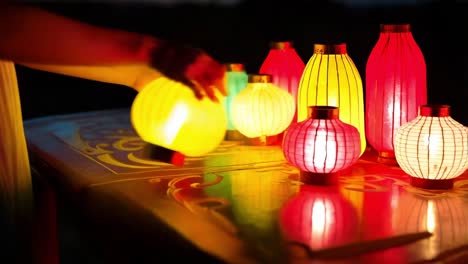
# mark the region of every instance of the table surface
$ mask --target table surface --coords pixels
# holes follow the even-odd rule
[[[235,263],[383,263],[424,263],[430,259],[448,263],[461,256],[468,257],[468,170],[456,179],[452,190],[425,190],[409,186],[409,177],[400,168],[377,163],[375,153],[369,148],[357,163],[339,177],[339,184],[332,186],[303,185],[298,179],[298,170],[287,163],[279,146],[249,146],[237,141],[224,141],[214,152],[202,157],[186,159],[185,165],[180,167],[155,161],[145,157],[143,150],[145,144],[135,133],[130,123],[129,109],[116,109],[26,120],[25,128],[32,164],[40,170],[54,170],[47,177],[68,194],[95,214],[96,219],[101,215],[123,229],[128,223],[144,227],[141,236],[149,225],[162,225],[197,249],[224,261]],[[378,244],[375,240],[424,231],[432,232],[432,236],[401,246],[368,252]],[[151,236],[144,241],[152,241]]]

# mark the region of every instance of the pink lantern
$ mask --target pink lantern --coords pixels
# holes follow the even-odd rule
[[[417,117],[419,105],[425,104],[427,99],[426,76],[426,65],[423,55],[410,30],[410,25],[405,24],[401,25],[380,25],[380,36],[368,59],[366,67],[366,137],[369,143],[379,154],[379,162],[396,164],[393,141],[399,127]]]
[[[293,96],[296,107],[297,105],[297,94],[300,80],[305,67],[304,63],[296,51],[291,41],[285,41],[283,42],[271,42],[269,52],[262,64],[259,73],[264,74],[268,74],[272,76],[272,83],[285,90]],[[296,111],[292,122],[296,122],[297,118],[297,113]]]
[[[359,131],[355,127],[339,120],[339,108],[331,106],[309,106],[309,118],[296,124],[292,124],[285,133],[282,148],[286,159],[294,166],[301,170],[301,181],[305,183],[320,184],[329,184],[334,182],[338,173],[354,164],[358,159],[360,155],[360,148],[361,144]]]

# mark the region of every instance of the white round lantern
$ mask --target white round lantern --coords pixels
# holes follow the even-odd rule
[[[410,183],[414,186],[429,189],[450,189],[453,185],[453,179],[462,174],[468,167],[468,129],[450,117],[450,107],[447,105],[421,105],[418,117],[400,127],[397,132],[394,142],[395,152],[396,159],[402,170],[411,176]]]

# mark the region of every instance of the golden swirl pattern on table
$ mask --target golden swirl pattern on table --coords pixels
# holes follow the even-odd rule
[[[215,165],[210,167],[213,171],[260,166],[268,166],[272,163],[284,161],[282,154],[278,149],[273,147],[261,148],[255,148],[241,145],[242,142],[230,141],[223,141],[216,150],[201,157],[186,157],[184,167],[178,167],[167,163],[155,161],[145,156],[144,149],[147,143],[137,136],[128,119],[119,115],[108,115],[104,121],[100,115],[94,118],[72,121],[64,121],[55,123],[47,129],[57,138],[79,153],[116,174],[140,173],[151,172],[178,174],[185,174],[189,171],[197,170],[201,172],[205,169],[204,163],[208,159],[215,161]],[[223,162],[226,156],[239,156],[228,163]],[[248,149],[250,154],[241,158],[238,154]]]
[[[238,232],[237,228],[226,216],[225,211],[230,205],[229,200],[221,197],[212,197],[206,196],[204,188],[215,185],[224,180],[223,176],[216,174],[211,174],[210,181],[206,181],[206,177],[199,175],[192,175],[173,178],[168,184],[167,195],[169,196],[193,213],[206,217],[207,220],[212,222],[217,225],[230,234],[234,235]]]

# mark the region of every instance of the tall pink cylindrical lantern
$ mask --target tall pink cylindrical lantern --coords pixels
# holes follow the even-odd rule
[[[423,54],[413,37],[409,24],[401,24],[397,25],[385,24],[380,26],[380,36],[369,56],[366,67],[366,120],[366,137],[368,142],[379,154],[378,162],[396,164],[393,141],[397,130],[400,126],[413,119],[418,115],[418,107],[427,102],[426,71],[426,66]]]
[[[359,159],[361,146],[359,131],[353,126],[343,122],[339,118],[339,111],[338,107],[326,106],[309,106],[309,118],[301,122],[291,125],[285,132],[282,148],[286,159],[301,171],[300,178],[302,182],[312,184],[332,184],[336,183],[336,178],[340,172],[354,164]]]
[[[295,105],[297,106],[297,93],[300,80],[305,67],[305,64],[300,57],[294,47],[293,42],[289,41],[284,41],[280,42],[270,42],[270,49],[260,68],[259,73],[264,74],[268,74],[272,76],[272,83],[289,92],[293,97],[295,101]],[[295,110],[295,114],[292,122],[296,122],[297,118],[297,114]]]

